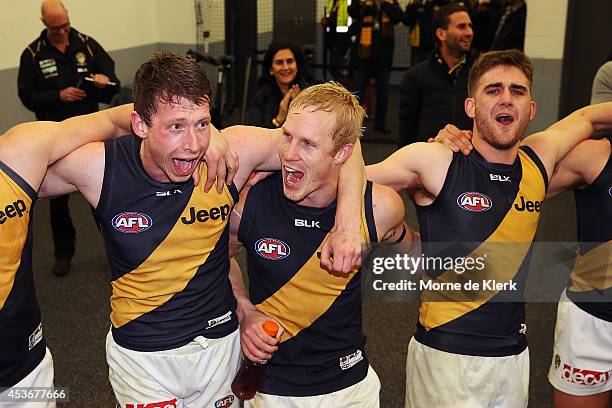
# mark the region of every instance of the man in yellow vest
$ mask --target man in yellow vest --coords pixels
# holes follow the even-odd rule
[[[328,68],[333,80],[341,83],[342,70],[345,60],[346,53],[349,45],[349,37],[348,30],[351,20],[348,14],[348,9],[347,0],[328,0],[324,15],[321,19],[321,25],[325,28],[324,42],[326,51],[329,50],[329,64]]]

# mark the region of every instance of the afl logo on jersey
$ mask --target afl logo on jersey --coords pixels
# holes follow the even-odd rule
[[[286,258],[290,253],[290,249],[288,245],[282,241],[272,238],[262,238],[257,241],[255,245],[255,249],[258,254],[262,257],[266,259],[273,260],[280,260]]]
[[[481,193],[475,192],[466,192],[457,197],[457,202],[458,206],[465,210],[473,212],[483,212],[488,211],[492,207],[492,203],[491,199],[487,196]]]
[[[125,212],[117,215],[113,217],[112,222],[113,227],[120,232],[125,233],[139,233],[144,231],[150,228],[153,223],[151,218],[147,215],[142,213],[132,212]]]
[[[225,397],[216,401],[214,405],[216,407],[214,408],[219,408],[230,407],[233,402],[234,402],[235,398],[233,395],[229,395]]]

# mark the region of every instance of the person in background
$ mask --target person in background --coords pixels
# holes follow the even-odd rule
[[[400,131],[399,138],[401,147],[418,141],[426,141],[437,134],[438,130],[448,123],[453,124],[462,129],[472,128],[472,121],[462,107],[468,94],[467,85],[469,71],[473,61],[469,52],[473,37],[472,23],[467,9],[459,4],[453,3],[439,9],[434,16],[433,27],[437,49],[430,52],[428,59],[412,67],[405,73],[400,85],[400,106],[399,113]]]
[[[313,79],[306,66],[302,52],[290,42],[283,40],[271,42],[264,57],[262,76],[258,79],[257,88],[249,110],[247,123],[254,126],[269,128],[279,128],[285,121],[291,100],[303,89],[312,83]]]
[[[594,78],[592,86],[591,103],[592,104],[612,101],[612,50],[611,48],[607,61],[601,66],[599,68]]]
[[[325,29],[325,52],[329,51],[329,62],[328,69],[334,81],[340,81],[342,78],[342,70],[345,57],[350,42],[348,30],[349,22],[348,9],[347,0],[328,0],[326,11],[326,15],[322,17],[320,23]]]
[[[597,71],[593,80],[591,98],[590,104],[594,104],[612,101],[612,48],[608,55],[607,61],[601,65]],[[612,131],[599,131],[595,136],[595,138],[604,138],[606,137],[612,141]]]
[[[493,40],[491,46],[491,50],[504,50],[513,49],[524,50],[524,45],[527,11],[527,6],[524,0],[505,0],[505,7],[501,12]]]
[[[498,23],[502,13],[504,12],[506,0],[479,0],[474,7],[474,12],[472,16],[475,29],[474,38],[472,48],[473,56],[490,50],[497,29]]]
[[[18,78],[18,95],[25,107],[34,112],[37,120],[60,121],[74,116],[96,112],[99,102],[108,103],[119,90],[120,84],[114,70],[114,61],[95,40],[71,27],[67,9],[60,0],[44,0],[41,5],[41,19],[46,28],[41,33],[21,54]],[[55,251],[55,262],[52,270],[55,275],[62,276],[69,272],[71,260],[75,251],[75,230],[69,212],[67,195],[52,199],[50,203],[51,222]]]
[[[352,83],[353,90],[357,92],[362,104],[366,86],[373,77],[375,79],[376,87],[374,129],[382,133],[390,133],[386,126],[386,120],[389,82],[394,50],[394,26],[404,19],[403,11],[396,0],[354,0],[348,9],[349,14],[353,20],[351,28],[351,38],[353,42],[352,57],[352,66],[353,70]]]
[[[411,49],[410,57],[411,59],[410,66],[413,66],[427,59],[428,55],[434,48],[434,34],[432,30],[432,23],[433,15],[442,7],[451,3],[456,3],[467,8],[469,13],[472,14],[471,1],[443,0],[410,0],[405,9],[405,14],[403,22],[406,26],[410,27],[409,42]]]

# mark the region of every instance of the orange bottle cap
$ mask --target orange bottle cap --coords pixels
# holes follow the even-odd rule
[[[265,321],[263,325],[262,324],[263,329],[269,336],[274,337],[278,334],[279,328],[278,324],[275,322],[270,320],[266,320],[268,321]]]

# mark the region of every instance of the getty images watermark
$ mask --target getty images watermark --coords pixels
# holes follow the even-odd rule
[[[586,293],[591,301],[610,301],[610,290],[604,290],[607,283],[581,273],[580,267],[575,268],[577,255],[582,248],[582,263],[588,265],[587,271],[600,263],[598,270],[609,270],[609,245],[599,247],[597,258],[588,251],[584,251],[585,245],[576,242],[550,243],[425,243],[422,248],[415,248],[406,244],[373,246],[362,270],[362,293],[366,301],[399,302],[417,302],[425,296],[428,301],[474,301],[515,302],[529,301],[540,302],[556,302],[568,283]]]

